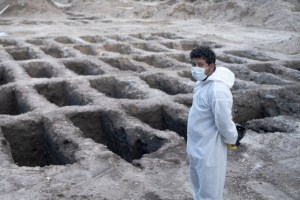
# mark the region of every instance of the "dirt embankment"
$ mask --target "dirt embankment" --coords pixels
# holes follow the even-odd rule
[[[109,1],[103,0],[15,0],[0,0],[0,11],[8,5],[10,6],[3,12],[2,17],[15,17],[38,16],[51,17],[64,16],[63,12],[70,15],[76,15],[110,17],[133,19],[171,20],[178,19],[200,19],[207,22],[232,22],[246,26],[264,27],[265,28],[277,30],[300,31],[300,2],[297,0],[277,0],[273,1],[263,0],[189,0],[111,0]]]
[[[51,17],[64,16],[63,12],[58,8],[56,6],[52,1],[48,0],[0,0],[0,12],[3,11],[1,17]]]
[[[131,18],[168,20],[177,19],[201,19],[210,22],[234,22],[242,25],[264,27],[270,29],[281,30],[300,31],[300,2],[296,0],[277,0],[273,1],[263,0],[227,0],[223,1],[219,0],[145,0],[126,0],[128,1],[114,0],[109,1],[101,0],[90,0],[86,1],[76,0],[53,0],[57,3],[70,5],[63,8],[70,13],[77,12],[87,15],[98,15],[106,17],[112,17]]]

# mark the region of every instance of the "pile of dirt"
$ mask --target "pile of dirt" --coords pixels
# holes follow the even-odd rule
[[[168,20],[177,19],[201,19],[210,22],[233,22],[248,26],[264,27],[269,29],[282,30],[300,31],[300,2],[296,0],[278,0],[274,1],[262,0],[183,0],[115,0],[108,1],[102,0],[87,0],[83,1],[79,0],[52,0],[55,2],[60,4],[70,4],[67,8],[68,13],[78,12],[85,15],[99,15],[107,17],[119,17],[129,19],[137,18],[144,19]]]
[[[80,14],[86,16],[91,16],[112,17],[120,17],[128,19],[132,19],[134,16],[131,14],[133,13],[135,9],[139,9],[140,5],[135,3],[131,0],[126,1],[118,0],[84,0],[86,1],[78,0],[71,0],[67,1],[63,0],[53,0],[53,1],[56,5],[60,5],[61,8],[67,13],[72,15],[76,15]],[[63,6],[64,4],[69,6],[64,8]]]
[[[260,1],[256,0],[252,1],[248,0],[240,1],[234,0],[229,1],[223,1],[219,3],[212,3],[196,4],[195,7],[200,8],[199,15],[205,19],[212,21],[232,21],[243,24],[242,25],[263,27],[271,29],[283,30],[300,31],[300,16],[299,3],[295,2],[296,3],[281,0],[273,1]]]
[[[32,17],[50,17],[64,16],[63,12],[55,6],[56,5],[49,0],[0,0],[0,11],[3,10],[2,17]]]
[[[189,0],[185,0],[179,1],[170,0],[166,1],[160,1],[159,5],[155,5],[158,9],[153,12],[153,16],[159,18],[163,17],[180,19],[199,18],[205,21],[214,22],[232,22],[240,23],[247,26],[257,26],[272,29],[283,30],[300,31],[300,2],[295,0],[286,1],[282,0],[271,1],[265,0],[229,0],[225,1],[215,0],[195,0],[197,1]],[[147,12],[150,9],[146,8]]]
[[[104,0],[17,0],[0,0],[0,11],[9,6],[1,15],[2,17],[39,16],[51,17],[64,16],[63,12],[70,15],[112,17],[128,19],[141,19],[162,20],[185,19],[200,19],[206,22],[232,22],[246,26],[251,26],[260,27],[277,30],[300,31],[300,0],[277,0],[273,1],[263,0],[177,0],[112,0],[108,1]]]

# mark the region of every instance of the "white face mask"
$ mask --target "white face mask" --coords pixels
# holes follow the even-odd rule
[[[192,68],[191,73],[192,71],[192,76],[198,81],[203,81],[207,76],[205,73],[205,68],[193,67]]]

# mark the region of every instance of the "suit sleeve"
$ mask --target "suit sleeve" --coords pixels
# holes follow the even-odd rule
[[[227,144],[234,144],[236,143],[238,134],[236,128],[235,124],[232,119],[232,110],[233,100],[232,95],[230,89],[226,87],[221,87],[221,89],[214,89],[214,92],[212,104],[212,112],[214,113],[215,123],[218,130],[218,133],[222,135],[223,141]]]

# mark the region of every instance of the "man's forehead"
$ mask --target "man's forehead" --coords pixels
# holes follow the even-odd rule
[[[195,63],[206,63],[206,60],[203,58],[193,58],[191,61]]]

